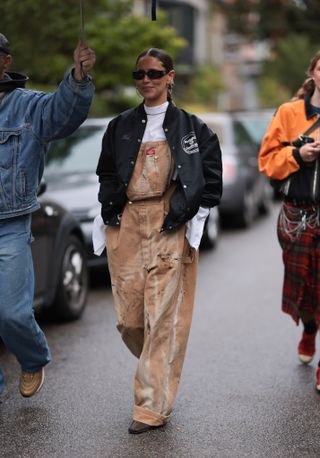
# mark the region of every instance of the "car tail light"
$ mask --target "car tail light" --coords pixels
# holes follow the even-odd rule
[[[236,180],[238,171],[237,168],[237,163],[234,157],[230,156],[222,158],[223,170],[223,181],[225,184],[234,182]]]

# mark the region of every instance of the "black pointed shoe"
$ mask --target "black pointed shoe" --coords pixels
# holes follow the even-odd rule
[[[128,430],[129,433],[132,434],[140,434],[146,432],[150,430],[156,429],[162,426],[163,425],[155,426],[150,425],[137,421],[133,420]]]

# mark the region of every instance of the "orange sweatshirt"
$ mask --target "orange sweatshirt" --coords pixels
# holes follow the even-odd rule
[[[301,168],[292,154],[296,147],[290,146],[283,146],[280,142],[290,142],[295,140],[307,130],[316,120],[316,115],[311,116],[307,120],[305,108],[305,101],[302,99],[285,103],[281,105],[275,114],[267,130],[262,142],[258,160],[259,166],[259,170],[269,177],[279,180],[284,179]],[[318,128],[309,135],[316,139]]]

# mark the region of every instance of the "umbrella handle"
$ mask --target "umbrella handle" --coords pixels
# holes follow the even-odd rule
[[[157,2],[156,0],[152,0],[151,9],[151,17],[152,21],[156,21],[156,16]]]
[[[80,28],[79,39],[81,43],[84,43],[85,41],[84,22],[84,15],[83,0],[80,0]],[[81,75],[83,79],[85,76],[82,63],[80,65],[81,71]]]

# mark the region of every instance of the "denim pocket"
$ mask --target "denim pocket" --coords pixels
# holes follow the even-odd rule
[[[18,151],[21,133],[21,129],[15,129],[11,130],[0,130],[0,146],[1,150],[0,161],[0,169],[11,169],[16,162],[16,159]]]
[[[8,197],[5,191],[5,189],[4,182],[6,181],[4,176],[0,167],[0,210],[9,210],[9,204]]]
[[[21,129],[16,129],[8,130],[0,129],[0,146],[1,150],[0,161],[0,210],[9,210],[15,207],[15,197],[17,192],[20,192],[19,186],[17,186],[16,181],[18,162],[20,140],[22,131]]]

